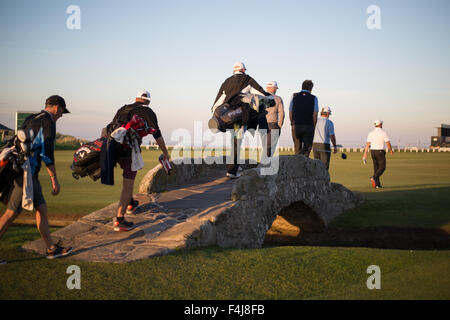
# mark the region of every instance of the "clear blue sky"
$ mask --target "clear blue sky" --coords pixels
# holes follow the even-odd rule
[[[363,144],[374,119],[382,119],[394,144],[428,144],[440,123],[450,123],[450,36],[450,2],[446,0],[415,1],[409,0],[383,1],[378,0],[308,1],[61,1],[52,0],[28,1],[0,1],[0,123],[13,127],[15,110],[40,110],[49,94],[60,94],[65,98],[71,114],[63,117],[56,126],[59,132],[94,140],[122,105],[130,103],[139,90],[148,89],[152,95],[151,106],[157,114],[164,137],[169,144],[172,132],[179,127],[193,131],[193,121],[202,121],[206,131],[210,108],[221,84],[232,72],[232,65],[237,61],[245,62],[249,74],[264,87],[268,81],[276,80],[280,88],[277,94],[284,99],[286,113],[291,94],[298,91],[304,79],[313,79],[320,106],[331,105],[338,143],[350,146],[359,146]],[[370,30],[366,27],[367,7],[373,4],[381,8],[381,30]],[[67,7],[73,4],[81,8],[81,30],[66,29]],[[290,125],[286,121],[282,136],[281,145],[291,146]]]

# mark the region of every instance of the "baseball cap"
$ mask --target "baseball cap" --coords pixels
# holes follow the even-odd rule
[[[383,122],[382,120],[375,120],[374,122],[374,126],[377,126],[384,123]]]
[[[242,62],[236,62],[233,66],[233,70],[236,71],[238,71],[242,69],[247,70],[244,63]]]
[[[327,107],[323,107],[321,110],[321,113],[326,113],[331,114],[331,109],[328,105]]]
[[[70,113],[66,107],[66,105],[65,101],[61,96],[57,95],[52,95],[46,99],[45,105],[58,105],[58,106],[63,108],[63,113]]]
[[[278,89],[278,86],[276,81],[271,81],[267,83],[267,87],[273,87]]]
[[[141,90],[143,91],[138,92],[136,96],[136,98],[138,98],[150,101],[151,100],[151,96],[149,92],[145,90]]]

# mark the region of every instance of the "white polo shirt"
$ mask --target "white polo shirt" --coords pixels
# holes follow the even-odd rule
[[[372,150],[385,150],[385,143],[390,141],[390,139],[385,131],[381,128],[377,127],[368,134],[367,141],[371,143],[370,148]]]

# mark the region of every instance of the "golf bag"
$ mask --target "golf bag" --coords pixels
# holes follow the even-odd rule
[[[31,128],[30,130],[18,130],[18,133],[0,149],[0,201],[6,203],[10,191],[13,186],[14,180],[21,175],[23,175],[23,171],[22,167],[25,162],[31,153],[31,142],[34,136],[34,132]]]
[[[265,109],[275,106],[275,102],[273,97],[267,97],[255,94],[240,94],[232,99],[231,104],[225,103],[214,109],[213,116],[208,123],[209,129],[215,133],[219,132],[225,132],[229,129],[233,129],[235,124],[243,125],[257,122],[257,118],[260,116],[265,116]]]
[[[75,151],[72,164],[70,167],[72,171],[72,176],[77,180],[81,177],[89,176],[95,181],[100,178],[100,153],[102,145],[106,142],[106,138],[103,137],[93,141],[85,144]]]
[[[230,104],[226,103],[221,105],[214,110],[213,117],[209,120],[208,125],[210,129],[214,132],[220,131],[221,132],[226,132],[227,129],[233,129],[233,124],[242,122],[242,106],[236,107],[238,108],[233,108]]]
[[[21,173],[18,167],[14,168],[14,162],[9,159],[7,160],[1,160],[0,165],[0,201],[6,203],[7,198],[10,191],[13,185],[13,182]]]

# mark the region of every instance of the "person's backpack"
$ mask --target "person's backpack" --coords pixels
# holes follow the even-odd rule
[[[109,137],[112,132],[118,128],[126,124],[131,120],[131,116],[130,115],[131,113],[137,106],[133,104],[129,105],[126,105],[121,108],[118,113],[111,122],[107,125],[106,129],[106,133],[108,137]]]
[[[106,142],[107,138],[103,137],[94,141],[86,143],[76,150],[74,154],[73,161],[72,165],[70,167],[72,171],[72,176],[77,180],[81,177],[90,176],[95,182],[100,176],[100,154],[102,145]]]

